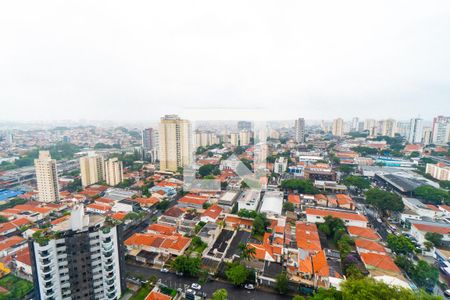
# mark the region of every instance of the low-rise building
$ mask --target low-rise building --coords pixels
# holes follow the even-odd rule
[[[438,180],[445,181],[450,181],[450,166],[447,165],[443,163],[432,164],[428,163],[426,165],[426,173],[431,175],[434,178]]]
[[[332,209],[324,209],[310,208],[306,208],[307,222],[321,223],[325,222],[325,217],[328,216],[333,216],[331,217],[342,219],[347,226],[367,227],[368,219],[364,215],[357,213],[342,210]]]
[[[260,192],[259,190],[247,189],[242,192],[238,200],[238,208],[239,210],[243,209],[250,210],[252,211],[257,210],[260,200]]]
[[[283,205],[283,192],[279,191],[267,191],[264,195],[262,205],[260,209],[261,214],[262,213],[266,213],[269,217],[270,216],[276,217],[281,216]]]

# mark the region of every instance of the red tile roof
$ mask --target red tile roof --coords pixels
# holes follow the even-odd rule
[[[370,267],[375,268],[381,270],[397,273],[401,272],[399,268],[398,268],[393,260],[390,256],[386,255],[371,253],[361,253],[360,256],[363,262],[370,271]]]
[[[214,204],[204,211],[202,215],[204,217],[209,217],[214,220],[216,220],[222,212],[223,210],[221,207],[216,204]]]
[[[171,300],[171,297],[167,295],[163,294],[159,292],[153,291],[152,291],[146,296],[145,300]]]
[[[355,239],[355,244],[357,248],[360,248],[365,249],[372,252],[385,253],[386,253],[386,251],[384,247],[380,244],[376,242],[368,240],[362,239]]]
[[[0,251],[2,251],[10,248],[23,243],[26,241],[24,238],[17,236],[12,236],[8,238],[7,238],[4,240],[0,241]]]
[[[372,240],[380,240],[381,238],[378,234],[377,232],[370,228],[367,228],[355,226],[348,226],[347,229],[348,233],[352,236],[356,236],[367,239]]]
[[[147,227],[147,232],[152,232],[161,234],[166,235],[174,235],[172,234],[176,233],[176,227],[172,226],[154,223]]]
[[[412,225],[420,231],[436,233],[443,234],[450,234],[450,228],[442,226],[429,225],[427,224],[412,223]]]
[[[300,196],[295,194],[289,194],[288,197],[288,202],[289,202],[295,205],[299,205],[300,203]]]
[[[190,244],[191,240],[190,238],[187,238],[180,235],[171,235],[171,236],[156,234],[139,233],[135,233],[129,238],[125,241],[125,245],[130,246],[145,246],[157,248],[170,249],[174,250],[179,251],[186,247]]]

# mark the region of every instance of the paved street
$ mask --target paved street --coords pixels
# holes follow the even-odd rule
[[[212,294],[215,290],[223,288],[228,291],[228,299],[233,300],[242,299],[249,300],[267,300],[265,299],[284,300],[291,299],[291,297],[279,295],[260,290],[249,291],[242,288],[237,288],[228,283],[213,281],[206,283],[202,288],[202,291],[207,292],[208,298],[212,298]],[[180,277],[172,273],[162,273],[158,270],[126,264],[126,272],[127,272],[134,276],[138,275],[148,277],[154,275],[163,281],[161,282],[174,289],[183,288],[185,284],[189,285],[196,281],[195,278]]]

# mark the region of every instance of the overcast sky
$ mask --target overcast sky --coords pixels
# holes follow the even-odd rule
[[[74,119],[109,120],[157,120],[162,114],[175,113],[194,119],[293,119],[300,116],[310,119],[321,119],[362,117],[407,119],[419,115],[427,120],[438,114],[450,115],[450,1],[415,0],[397,1],[299,1],[211,1],[147,1],[15,1],[0,1],[0,120],[51,120]]]

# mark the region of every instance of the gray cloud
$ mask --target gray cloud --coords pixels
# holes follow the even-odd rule
[[[255,107],[260,117],[270,119],[291,119],[300,115],[310,119],[359,116],[380,118],[389,117],[404,119],[420,114],[424,119],[439,114],[450,114],[450,1],[437,1],[229,1],[225,2],[207,1],[30,1],[3,1],[0,6],[0,120],[72,119],[156,120],[164,113],[188,114],[194,108],[219,108],[204,118],[231,118],[220,111]]]

